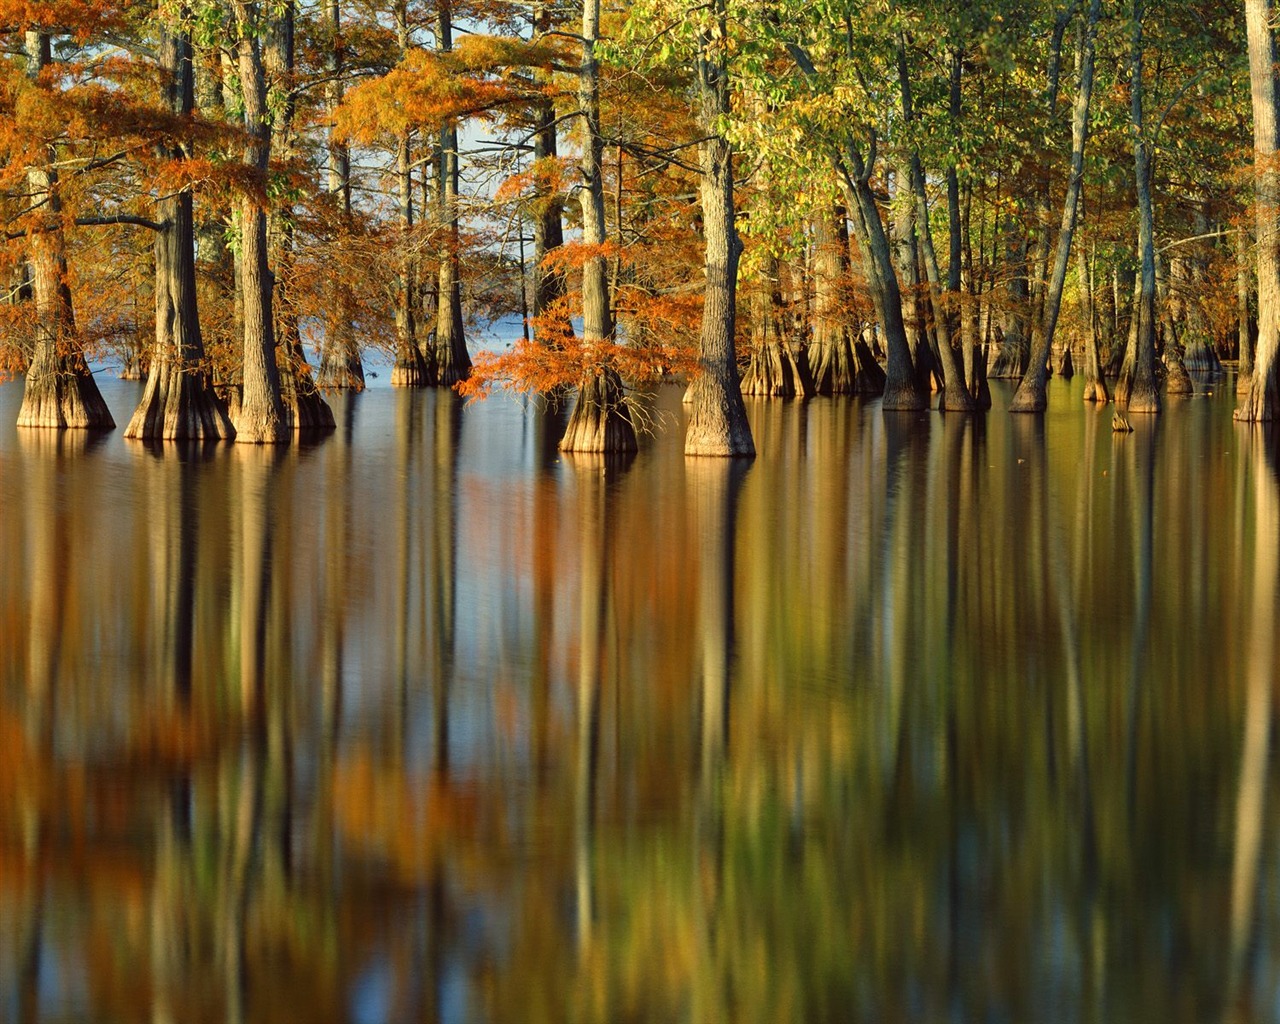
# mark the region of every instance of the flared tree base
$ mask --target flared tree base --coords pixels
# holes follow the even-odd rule
[[[143,380],[149,375],[149,367],[144,359],[138,352],[126,352],[119,374],[121,380]]]
[[[1063,353],[1059,362],[1058,371],[1059,376],[1065,380],[1069,380],[1073,378],[1075,374],[1074,360],[1071,349],[1068,347],[1063,349]]]
[[[620,376],[611,368],[590,376],[580,385],[575,405],[559,447],[561,451],[585,453],[622,453],[636,451],[638,446],[634,426],[626,403]]]
[[[1274,418],[1277,401],[1275,380],[1269,380],[1264,384],[1259,384],[1253,376],[1246,379],[1246,390],[1239,406],[1234,413],[1235,420],[1242,422],[1271,422]]]
[[[775,342],[769,342],[753,351],[742,380],[741,394],[760,397],[810,397],[814,392],[814,385],[809,369],[806,350],[797,351],[790,346]]]
[[[392,387],[417,388],[427,387],[434,384],[426,361],[417,347],[412,345],[396,359],[391,372],[391,383]]]
[[[113,429],[116,425],[91,373],[80,356],[34,358],[27,375],[24,394],[17,420],[18,427],[100,430]]]
[[[318,387],[325,389],[363,391],[366,386],[365,376],[361,359],[357,353],[344,354],[339,352],[325,352],[322,356],[316,380]]]
[[[1024,348],[1022,344],[1016,341],[1005,341],[999,345],[994,359],[988,369],[987,376],[992,379],[1015,379],[1024,376],[1029,354]]]
[[[228,406],[228,414],[235,431],[233,441],[242,444],[275,444],[286,443],[291,439],[292,433],[282,404],[269,400],[244,402],[241,388],[232,389]]]
[[[962,412],[975,412],[975,398],[962,381],[949,382],[944,386],[941,403],[939,407],[941,411]]]
[[[1161,410],[1161,403],[1159,391],[1153,382],[1140,384],[1135,382],[1126,401],[1122,402],[1117,398],[1117,403],[1127,414],[1158,414]]]
[[[335,428],[336,422],[331,408],[316,385],[300,343],[295,340],[288,355],[283,349],[278,350],[278,355],[281,389],[281,398],[285,413],[285,421],[288,428],[295,432],[329,431]]]
[[[125,431],[125,438],[148,440],[230,440],[236,435],[225,404],[215,392],[210,378],[206,372],[153,361],[143,396]]]
[[[860,339],[851,344],[844,338],[811,346],[808,354],[816,393],[824,395],[847,394],[879,395],[884,393],[886,380],[884,371],[874,359],[869,349]]]
[[[284,396],[286,419],[289,428],[296,432],[327,431],[335,429],[336,421],[331,408],[320,392],[312,386],[310,390],[300,390]]]
[[[709,372],[705,372],[691,384],[691,408],[684,450],[686,456],[753,457],[756,453],[740,389]]]
[[[928,399],[925,393],[916,388],[913,382],[909,381],[896,383],[890,381],[886,381],[882,404],[882,411],[893,412],[904,411],[908,412],[922,411],[928,408]]]
[[[1167,350],[1164,361],[1167,373],[1166,382],[1166,393],[1172,395],[1188,395],[1194,393],[1194,386],[1180,353]]]
[[[977,350],[973,362],[973,379],[969,381],[969,388],[973,399],[975,411],[983,411],[991,409],[993,403],[986,369],[986,365],[982,352]]]
[[[1100,378],[1091,379],[1086,377],[1084,389],[1083,401],[1105,404],[1111,400],[1105,381]]]
[[[460,338],[453,341],[443,340],[436,345],[436,386],[451,388],[469,377],[471,371],[472,363],[464,341]]]
[[[1201,341],[1190,341],[1186,347],[1183,361],[1187,370],[1192,373],[1208,374],[1217,375],[1226,372],[1217,353],[1211,345]]]
[[[1044,412],[1047,408],[1047,393],[1044,379],[1038,379],[1029,381],[1024,378],[1017,388],[1009,406],[1009,411],[1015,413],[1037,413]]]

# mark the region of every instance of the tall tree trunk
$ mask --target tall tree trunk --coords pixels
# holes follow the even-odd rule
[[[202,323],[202,338],[207,346],[231,352],[239,347],[240,318],[237,307],[236,260],[228,243],[229,230],[233,219],[231,207],[225,200],[214,202],[207,199],[195,206],[195,235],[198,289],[207,312],[211,299],[220,306],[237,310],[232,317],[206,317]],[[226,122],[228,100],[237,80],[230,54],[215,42],[204,43],[193,40],[195,55],[195,104],[204,119],[215,123]],[[231,396],[225,371],[214,365],[211,370],[217,392],[225,400]]]
[[[1031,252],[1029,277],[1030,338],[1028,348],[1028,363],[1021,371],[1024,378],[1034,367],[1036,352],[1044,348],[1049,279],[1049,268],[1052,251],[1052,182],[1047,165],[1041,177],[1036,203],[1036,229],[1034,246]],[[1073,0],[1060,12],[1055,20],[1051,39],[1047,89],[1047,122],[1051,131],[1057,120],[1057,106],[1060,93],[1062,45],[1066,30],[1076,13],[1080,0]]]
[[[960,359],[958,368],[960,378],[968,392],[974,408],[987,408],[990,404],[989,390],[985,389],[985,373],[979,381],[976,321],[966,283],[972,280],[972,260],[965,260],[968,254],[967,231],[970,188],[966,186],[963,204],[956,160],[953,153],[946,170],[948,213],[949,257],[947,288],[950,308],[948,314],[952,319],[951,336],[959,339]],[[952,128],[957,138],[961,135],[963,48],[958,46],[950,52],[949,97],[949,112]]]
[[[1084,388],[1083,401],[1107,404],[1110,400],[1101,362],[1095,318],[1093,278],[1084,245],[1077,245],[1077,270],[1079,278],[1080,311],[1084,333]],[[1079,202],[1083,208],[1084,201],[1081,195]]]
[[[215,393],[205,353],[197,309],[193,199],[190,189],[161,196],[156,203],[156,221],[161,225],[155,240],[155,333],[144,395],[126,430],[125,437],[152,439],[223,439],[235,436],[224,404]],[[166,106],[181,119],[190,117],[194,104],[193,52],[190,36],[183,27],[190,11],[185,4],[177,13],[176,23],[167,21],[165,0],[159,0],[160,29],[158,55]],[[161,147],[160,157],[181,161],[188,155],[181,147]]]
[[[1236,273],[1238,368],[1237,391],[1241,394],[1247,394],[1251,383],[1253,368],[1253,353],[1251,303],[1252,281],[1253,272],[1248,260],[1249,238],[1247,229],[1242,226],[1237,240],[1237,269]]]
[[[1028,247],[1026,235],[1015,218],[1010,215],[1005,219],[1002,231],[997,231],[1005,238],[1004,255],[1005,298],[1003,319],[1000,328],[1000,340],[989,369],[989,376],[997,378],[1021,377],[1029,364],[1030,346],[1027,329],[1028,292],[1027,279],[1027,265]]]
[[[931,347],[925,339],[919,302],[920,286],[918,246],[916,227],[916,208],[911,183],[910,160],[904,160],[903,165],[896,170],[897,194],[893,205],[894,215],[895,255],[900,287],[904,329],[911,355],[916,385],[922,394],[928,394],[936,369]]]
[[[1208,273],[1207,259],[1203,251],[1195,251],[1190,257],[1173,265],[1186,267],[1186,277],[1181,280],[1185,291],[1181,301],[1186,329],[1183,338],[1184,349],[1183,358],[1185,368],[1189,371],[1215,376],[1225,374],[1219,355],[1215,326],[1211,323],[1199,296],[1209,292],[1211,286]],[[1195,199],[1194,234],[1205,238],[1221,231],[1221,226],[1211,219],[1208,198],[1201,194]],[[1213,248],[1218,251],[1221,247],[1216,243]]]
[[[636,450],[636,438],[619,374],[607,361],[601,362],[601,347],[613,341],[606,260],[599,250],[606,242],[603,173],[603,146],[600,129],[599,74],[595,48],[599,32],[600,0],[584,0],[582,20],[582,58],[578,76],[578,109],[585,135],[579,170],[584,183],[578,191],[582,216],[582,241],[589,251],[582,269],[583,348],[586,362],[577,400],[559,447],[569,452],[623,452]]]
[[[1166,395],[1193,394],[1194,387],[1186,368],[1182,334],[1185,329],[1186,318],[1181,300],[1175,295],[1173,280],[1178,261],[1168,261],[1156,258],[1157,308],[1160,312],[1160,326],[1163,338],[1162,359],[1166,371],[1165,390]]]
[[[950,201],[953,184],[955,188],[955,222],[952,227],[951,249],[955,278],[955,289],[947,288],[951,295],[944,296],[940,271],[932,236],[923,169],[918,152],[913,151],[910,158],[909,181],[915,207],[917,234],[920,252],[923,257],[933,324],[937,339],[936,352],[943,381],[942,409],[956,411],[973,411],[974,402],[966,383],[952,343],[952,330],[955,310],[950,300],[958,293],[960,260],[959,251],[959,233],[958,186],[953,167],[948,171],[948,193]],[[899,36],[897,58],[901,108],[904,120],[909,123],[915,120],[904,37]]]
[[[875,195],[870,185],[876,153],[874,143],[865,157],[852,133],[846,135],[841,150],[832,152],[831,158],[843,191],[880,330],[884,338],[887,357],[886,378],[882,410],[887,411],[921,410],[927,407],[927,395],[916,386],[911,354],[903,321],[902,301],[891,250]],[[786,49],[806,77],[813,79],[818,74],[811,58],[799,44],[789,43]]]
[[[887,355],[886,377],[882,407],[883,411],[908,411],[925,409],[928,405],[927,396],[917,386],[912,358],[903,322],[901,297],[891,251],[875,197],[869,183],[871,168],[850,139],[838,164],[853,229],[878,322],[884,336]]]
[[[327,145],[327,192],[336,200],[338,221],[337,239],[340,246],[350,238],[352,211],[350,150],[335,131],[336,111],[342,100],[344,66],[340,0],[324,0],[324,12],[332,38],[326,53],[326,70],[329,80],[325,87],[325,105],[329,121]],[[364,370],[352,323],[354,300],[351,289],[340,274],[329,284],[329,302],[317,381],[323,387],[362,391],[365,386]]]
[[[266,101],[266,84],[260,41],[266,26],[260,3],[243,0],[233,0],[237,32],[236,53],[244,107],[244,121],[248,139],[243,160],[261,194],[246,193],[240,201],[239,216],[241,247],[239,264],[243,298],[243,379],[240,405],[234,416],[237,442],[276,443],[288,440],[288,422],[281,396],[280,376],[276,360],[272,300],[273,285],[268,265],[267,215],[264,206],[270,150],[270,124]]]
[[[412,248],[412,231],[414,226],[412,152],[410,135],[406,130],[397,141],[396,176],[397,180],[399,221],[403,249],[400,270],[395,288],[395,312],[396,356],[392,371],[391,382],[394,387],[424,387],[435,382],[434,367],[423,354],[420,334],[424,333],[416,315],[418,263]]]
[[[534,226],[535,265],[533,271],[533,294],[532,315],[536,318],[545,316],[561,300],[566,290],[563,270],[548,267],[545,263],[547,257],[563,245],[562,206],[560,199],[540,182],[556,158],[558,150],[554,104],[545,100],[536,109],[537,126],[534,136],[534,158],[539,181]],[[547,342],[554,343],[572,331],[567,317],[563,317],[550,329],[544,324],[540,333]]]
[[[457,122],[451,119],[445,122],[440,132],[439,197],[441,218],[445,228],[446,246],[440,255],[436,336],[436,376],[439,386],[450,387],[470,376],[471,361],[465,342],[461,304],[461,285],[459,269],[459,167]],[[437,45],[442,52],[452,51],[452,19],[451,0],[438,0]]]
[[[535,254],[535,264],[533,270],[533,301],[531,313],[537,322],[534,335],[540,342],[556,346],[572,336],[572,327],[567,316],[558,316],[553,324],[544,320],[566,293],[565,272],[545,266],[547,256],[563,245],[562,204],[559,195],[546,184],[551,169],[558,156],[558,146],[555,105],[551,98],[538,100],[534,107],[534,123],[533,148],[536,206],[533,219]],[[536,37],[541,37],[553,29],[550,5],[539,3],[534,7],[534,29]],[[549,84],[551,74],[540,70],[535,73],[535,81]]]
[[[1043,320],[1031,353],[1030,362],[1010,405],[1012,412],[1040,412],[1047,407],[1046,372],[1060,311],[1083,176],[1084,157],[1089,127],[1089,113],[1093,80],[1096,30],[1100,14],[1100,0],[1091,0],[1083,37],[1078,88],[1073,111],[1071,157],[1067,188],[1054,258],[1053,269],[1044,303]]]
[[[776,256],[769,255],[760,273],[755,276],[756,284],[750,293],[752,328],[752,350],[742,384],[742,394],[764,397],[811,397],[815,392],[807,352],[793,344],[786,327],[780,278],[781,266]]]
[[[1112,307],[1114,314],[1114,327],[1111,333],[1112,341],[1105,372],[1107,377],[1118,379],[1127,347],[1127,341],[1134,323],[1134,313],[1136,309],[1134,298],[1138,280],[1137,272],[1129,265],[1114,270],[1112,280]]]
[[[859,335],[848,322],[842,286],[848,267],[848,243],[844,210],[823,206],[814,219],[813,321],[808,356],[815,391],[820,394],[880,394],[884,386],[884,374]]]
[[[290,426],[295,430],[327,430],[335,427],[334,415],[317,387],[302,345],[298,317],[292,302],[294,248],[293,209],[289,206],[276,208],[269,217],[273,297],[273,311],[282,399]],[[272,148],[286,161],[296,158],[295,111],[295,0],[277,1],[278,15],[272,22],[265,41],[264,68],[272,81],[271,93],[279,97],[272,107]]]
[[[397,138],[396,173],[399,221],[402,249],[399,272],[395,285],[395,357],[391,377],[392,387],[424,387],[435,383],[434,360],[424,358],[420,336],[423,326],[416,319],[418,262],[413,249],[412,232],[414,223],[411,130],[404,128]],[[408,53],[410,46],[407,0],[397,0],[392,12],[396,28],[401,59]]]
[[[1236,419],[1253,422],[1270,420],[1275,416],[1277,397],[1277,353],[1280,349],[1280,169],[1276,165],[1280,139],[1277,117],[1277,86],[1275,70],[1276,49],[1273,31],[1273,6],[1270,0],[1245,0],[1254,132],[1255,171],[1255,225],[1257,256],[1258,332],[1249,389],[1236,411]]]
[[[960,294],[960,327],[964,376],[977,409],[983,410],[991,407],[992,401],[986,373],[986,355],[982,342],[981,318],[982,314],[980,267],[975,267],[971,237],[971,219],[973,188],[971,184],[966,184],[963,190],[962,211],[960,225],[961,257]],[[979,260],[981,259],[982,241],[980,236],[979,245]]]
[[[36,317],[33,346],[17,426],[31,427],[109,429],[116,426],[87,365],[78,340],[69,287],[55,154],[50,146],[43,162],[27,169],[28,204],[32,210],[41,210],[40,221],[29,228],[28,243]],[[29,30],[25,34],[27,74],[34,84],[52,60],[50,35]]]
[[[917,222],[920,226],[919,236],[929,288],[929,296],[938,337],[938,349],[944,381],[943,388],[942,408],[951,411],[974,411],[974,400],[963,377],[951,338],[951,323],[952,311],[942,289],[940,273],[932,238],[923,170],[917,154],[912,157],[912,184],[917,210]]]
[[[1150,153],[1144,133],[1142,36],[1143,0],[1133,0],[1131,38],[1131,123],[1134,140],[1135,177],[1138,205],[1138,244],[1140,267],[1137,301],[1134,313],[1137,329],[1130,332],[1130,343],[1116,388],[1116,401],[1132,412],[1157,413],[1161,410],[1155,372],[1155,274],[1153,209],[1151,193]]]
[[[735,350],[737,271],[742,247],[735,224],[732,144],[717,131],[717,126],[730,112],[728,73],[724,58],[715,49],[726,36],[726,0],[713,0],[713,10],[718,23],[718,36],[703,32],[696,67],[700,109],[699,126],[705,137],[700,146],[700,193],[705,245],[705,274],[704,301],[698,351],[698,374],[693,382],[685,447],[685,455],[755,456],[755,448],[743,403]]]

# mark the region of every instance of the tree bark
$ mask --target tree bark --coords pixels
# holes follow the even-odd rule
[[[1160,399],[1155,373],[1155,276],[1153,209],[1150,185],[1150,152],[1144,135],[1142,37],[1143,0],[1133,0],[1131,38],[1131,124],[1134,140],[1135,175],[1138,204],[1138,243],[1140,268],[1135,316],[1137,330],[1131,330],[1130,343],[1116,388],[1116,401],[1131,412],[1156,413],[1160,412]]]
[[[1277,119],[1276,49],[1273,31],[1273,6],[1270,0],[1245,0],[1253,118],[1255,169],[1255,227],[1257,256],[1258,332],[1248,390],[1235,413],[1237,419],[1252,422],[1269,421],[1275,416],[1277,399],[1277,353],[1280,349],[1280,168],[1276,167],[1277,151],[1280,146]]]
[[[584,144],[578,170],[584,182],[578,191],[582,217],[582,241],[588,250],[582,270],[583,347],[586,363],[576,402],[560,446],[564,452],[624,452],[636,450],[636,437],[619,375],[612,366],[600,363],[600,348],[614,340],[606,261],[601,249],[606,241],[603,177],[603,145],[600,128],[599,74],[595,48],[599,32],[600,0],[584,0],[582,20],[582,58],[578,76],[578,112],[584,127]]]
[[[330,430],[336,426],[332,412],[316,385],[302,343],[298,318],[290,294],[293,284],[294,246],[293,209],[289,206],[278,206],[269,217],[270,261],[272,267],[273,311],[282,399],[288,423],[295,431]],[[272,107],[272,147],[285,162],[296,158],[295,109],[295,1],[281,3],[277,0],[279,14],[273,20],[266,38],[263,67],[272,81],[272,92],[280,98]]]
[[[1073,112],[1071,157],[1067,188],[1052,270],[1044,303],[1043,320],[1026,371],[1010,405],[1012,412],[1040,412],[1047,407],[1046,381],[1048,364],[1060,311],[1083,177],[1084,157],[1089,127],[1089,114],[1093,81],[1096,30],[1100,14],[1100,0],[1091,0],[1083,37],[1078,86]]]
[[[535,175],[534,252],[532,317],[536,320],[535,337],[542,343],[557,346],[572,336],[572,327],[567,316],[558,316],[552,324],[545,319],[567,292],[564,271],[546,266],[547,256],[563,245],[562,204],[559,195],[543,183],[543,178],[559,155],[554,101],[548,98],[538,101],[534,108],[533,154]],[[540,3],[534,7],[534,34],[540,37],[552,29],[553,25],[549,5]],[[534,79],[541,83],[549,82],[551,73],[538,70]]]
[[[910,160],[905,160],[895,173],[897,185],[894,203],[894,248],[897,273],[899,278],[904,329],[911,355],[916,385],[921,394],[928,394],[931,390],[936,368],[932,350],[925,337],[919,303],[920,285],[918,247],[916,227],[916,206],[911,185]]]
[[[951,331],[953,337],[959,336],[960,359],[959,372],[975,409],[990,408],[991,400],[985,377],[985,367],[978,348],[977,309],[974,299],[972,255],[968,235],[972,187],[966,183],[962,198],[957,164],[953,154],[947,168],[949,259],[947,286],[951,303],[949,314],[958,328]],[[962,99],[962,78],[964,51],[962,47],[953,47],[950,56],[950,92],[949,115],[957,139],[961,133]]]
[[[1080,309],[1084,330],[1085,375],[1083,401],[1107,404],[1110,399],[1101,362],[1095,318],[1095,309],[1092,271],[1083,244],[1077,247],[1077,265],[1080,282]],[[1083,206],[1083,197],[1079,200]]]
[[[843,191],[879,326],[884,337],[887,360],[885,389],[881,408],[885,411],[912,411],[927,408],[927,395],[916,386],[911,353],[903,321],[902,301],[891,250],[875,196],[869,184],[876,156],[874,137],[868,154],[864,156],[851,132],[845,136],[841,149],[831,151],[831,158]],[[816,68],[806,51],[799,44],[789,43],[786,49],[801,71],[810,79],[816,77]]]
[[[884,336],[887,355],[886,377],[882,407],[883,411],[913,411],[928,408],[927,394],[918,388],[902,316],[902,302],[891,251],[877,204],[869,183],[871,169],[850,139],[837,165],[842,174],[842,186],[877,319]]]
[[[461,285],[459,269],[459,218],[458,205],[459,185],[458,134],[456,121],[451,119],[446,121],[440,132],[439,196],[441,219],[446,228],[446,247],[440,254],[436,338],[436,380],[441,387],[450,387],[470,376],[471,361],[465,342],[461,304]],[[437,45],[442,52],[452,51],[452,17],[451,0],[438,0]]]
[[[1027,332],[1028,289],[1027,284],[1027,237],[1013,216],[1007,216],[1002,232],[1005,240],[1004,266],[1005,290],[1004,315],[1000,328],[1001,337],[989,370],[989,376],[996,378],[1020,378],[1026,371],[1030,357],[1030,342]]]
[[[27,236],[36,318],[31,358],[27,371],[23,398],[16,424],[21,427],[44,427],[60,429],[111,429],[116,425],[86,363],[77,336],[68,276],[55,155],[50,147],[43,163],[30,166],[26,172],[30,208],[43,210],[39,224],[32,226]],[[52,60],[50,35],[30,30],[25,35],[27,74],[34,84]]]
[[[1242,226],[1237,240],[1237,270],[1236,275],[1238,363],[1237,372],[1237,391],[1241,394],[1248,394],[1253,370],[1253,356],[1251,302],[1252,282],[1252,270],[1246,257],[1248,250],[1248,230]]]
[[[393,387],[424,387],[435,383],[434,350],[427,346],[432,358],[424,358],[422,340],[418,337],[421,326],[416,317],[418,265],[412,246],[412,231],[414,224],[412,164],[412,149],[410,130],[406,127],[397,138],[396,175],[398,194],[398,208],[402,250],[398,277],[395,284],[395,320],[396,346],[391,381]],[[407,0],[398,0],[393,9],[393,14],[401,59],[408,53],[410,46]]]
[[[1165,395],[1193,394],[1194,388],[1185,364],[1185,352],[1182,340],[1183,327],[1179,322],[1185,323],[1185,315],[1181,312],[1183,304],[1175,295],[1172,278],[1175,270],[1166,260],[1156,258],[1157,307],[1160,312],[1160,326],[1162,337],[1162,350],[1161,355],[1165,370]]]
[[[912,186],[917,208],[917,221],[920,226],[919,235],[929,287],[929,297],[938,338],[938,349],[944,381],[941,408],[951,411],[974,411],[974,400],[963,377],[951,338],[951,311],[941,285],[940,273],[932,238],[923,170],[917,154],[912,157]]]
[[[735,349],[737,272],[742,247],[735,224],[732,144],[715,130],[718,122],[730,112],[728,72],[723,55],[716,50],[725,36],[725,0],[713,0],[719,34],[702,33],[696,67],[700,107],[700,128],[705,137],[700,146],[700,194],[705,246],[705,291],[698,354],[698,374],[692,384],[691,405],[684,449],[686,455],[723,456],[755,456],[755,448],[743,403]]]
[[[340,0],[324,0],[324,11],[332,37],[326,56],[326,71],[330,79],[325,88],[325,102],[329,122],[327,148],[327,190],[336,202],[338,222],[337,238],[340,245],[350,237],[352,210],[350,150],[337,134],[334,125],[335,113],[342,100],[344,68]],[[323,387],[361,391],[365,386],[363,365],[352,327],[353,297],[350,286],[337,274],[330,287],[330,301],[317,381]]]
[[[783,302],[779,278],[780,266],[778,259],[771,255],[767,259],[750,293],[752,324],[752,351],[742,384],[742,394],[763,397],[793,397],[810,398],[815,392],[807,352],[793,345],[787,330],[781,310]]]
[[[288,423],[281,395],[280,376],[276,360],[272,302],[273,287],[268,264],[267,216],[264,207],[270,148],[270,125],[266,102],[266,88],[260,41],[264,24],[260,4],[243,0],[233,0],[237,34],[236,48],[237,62],[243,98],[245,127],[248,139],[243,160],[261,194],[246,193],[240,201],[239,216],[241,247],[239,264],[243,298],[243,378],[240,405],[234,416],[237,441],[248,443],[278,443],[288,440]]]
[[[952,225],[951,254],[955,277],[953,295],[944,296],[940,270],[935,251],[930,221],[923,168],[918,152],[914,151],[910,155],[909,182],[915,205],[917,235],[920,251],[923,256],[933,325],[937,340],[936,352],[943,380],[942,409],[954,411],[974,411],[974,399],[967,386],[952,343],[952,328],[954,321],[954,308],[949,298],[958,297],[960,260],[959,249],[959,231],[958,186],[953,167],[948,172],[948,201],[955,185],[955,221]],[[899,36],[897,58],[901,108],[904,121],[909,123],[915,120],[904,37]]]
[[[163,195],[156,201],[156,219],[160,226],[155,239],[155,333],[144,395],[126,430],[125,437],[144,439],[230,439],[235,433],[222,400],[216,395],[204,348],[197,308],[193,198],[189,189],[173,195]],[[166,106],[178,117],[190,117],[194,104],[193,52],[189,33],[180,27],[190,13],[186,5],[179,11],[176,25],[166,21],[164,4],[161,0],[158,57]],[[162,147],[159,156],[172,160],[183,160],[187,155],[181,147]]]
[[[823,207],[814,218],[814,250],[812,335],[807,354],[814,390],[819,394],[881,394],[885,380],[884,372],[874,360],[860,336],[848,321],[841,286],[848,269],[848,241],[843,210]]]

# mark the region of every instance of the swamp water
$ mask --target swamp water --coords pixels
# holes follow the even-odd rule
[[[1261,433],[1232,423],[1233,381],[1113,436],[1111,412],[1080,403],[1080,382],[1053,381],[1045,417],[1006,416],[1007,386],[988,416],[882,414],[877,401],[748,402],[760,456],[750,464],[682,458],[679,392],[661,393],[659,432],[629,465],[558,456],[546,415],[504,398],[465,408],[450,394],[379,391],[333,399],[339,430],[312,445],[157,452],[113,433],[95,439],[15,429],[20,384],[0,387],[0,1019],[7,1021],[324,1022],[1278,1020],[1280,1013],[1280,812],[1273,738],[1280,510],[1275,450]],[[103,386],[118,423],[126,422],[140,385]]]

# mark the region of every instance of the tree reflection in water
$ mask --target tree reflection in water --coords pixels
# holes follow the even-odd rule
[[[67,439],[0,432],[0,699],[0,1018],[25,1021],[578,1020],[1265,1019],[1277,984],[1273,778],[1271,738],[1279,502],[1272,440],[1230,423],[1230,400],[1185,402],[1125,438],[1111,436],[1106,415],[1057,400],[1044,418],[887,415],[865,400],[749,404],[759,456],[751,465],[682,458],[675,423],[626,466],[559,456],[555,414],[501,402],[465,409],[451,394],[371,392],[336,402],[340,430],[321,446],[281,451],[148,449],[109,438],[70,452]],[[680,417],[679,395],[658,395],[668,417]]]

